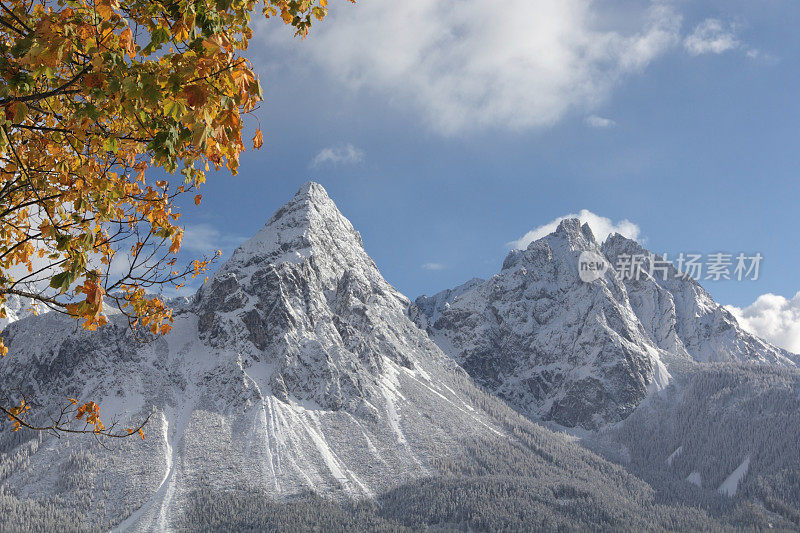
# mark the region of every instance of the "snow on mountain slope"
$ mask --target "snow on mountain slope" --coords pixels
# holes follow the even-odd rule
[[[623,280],[632,306],[651,338],[658,346],[676,356],[690,358],[699,362],[718,362],[735,361],[768,363],[794,367],[798,357],[770,344],[742,329],[732,314],[714,301],[710,294],[691,277],[682,276],[674,266],[667,265],[666,275],[657,269],[653,276],[650,269],[651,253],[636,242],[615,233],[602,244],[602,251],[613,266],[621,255],[642,257],[640,276],[626,276]],[[665,264],[660,256],[654,256],[657,266]]]
[[[723,482],[718,489],[719,492],[731,497],[735,496],[738,488],[738,486],[742,479],[746,474],[748,470],[750,461],[749,455]]]
[[[474,280],[465,285],[432,297],[419,297],[410,311],[412,318],[427,331],[442,349],[462,365],[478,383],[506,400],[522,412],[536,419],[550,420],[563,426],[593,429],[625,418],[651,390],[663,387],[668,379],[657,348],[648,337],[630,306],[624,285],[615,278],[611,269],[594,282],[584,282],[579,278],[578,260],[581,253],[588,251],[600,254],[600,247],[588,226],[575,219],[563,221],[555,232],[533,243],[525,251],[512,251],[505,261],[501,272],[487,281]]]
[[[174,331],[147,344],[137,343],[119,315],[97,332],[83,332],[76,322],[57,314],[17,321],[4,332],[10,352],[0,367],[0,383],[18,383],[36,403],[31,417],[46,417],[46,405],[62,404],[66,396],[97,400],[106,423],[117,419],[124,428],[150,414],[145,441],[126,439],[97,447],[89,438],[61,439],[0,430],[0,489],[17,497],[81,512],[97,526],[129,531],[171,530],[199,486],[215,490],[256,492],[279,499],[315,492],[336,498],[373,498],[402,483],[433,474],[452,456],[467,455],[465,440],[516,442],[521,434],[549,450],[536,462],[551,465],[563,480],[580,470],[580,479],[597,480],[624,493],[647,493],[648,487],[561,437],[535,426],[477,388],[461,368],[406,316],[409,302],[384,280],[361,245],[361,238],[319,185],[307,184],[189,300],[176,302]],[[625,358],[622,365],[599,356],[586,373],[620,385],[609,395],[612,413],[637,401],[651,380],[654,362],[640,353],[635,340],[619,339],[603,327],[600,341],[612,343]],[[634,327],[633,316],[599,305],[588,310],[597,320]],[[577,339],[588,349],[599,340],[592,334]],[[565,396],[575,402],[592,401],[574,393]],[[609,283],[600,291],[620,291]]]
[[[5,304],[6,318],[0,318],[0,331],[10,324],[20,319],[30,316],[34,314],[33,301],[26,297],[21,297],[17,295],[9,295]],[[36,313],[43,314],[50,310],[45,306],[40,304],[36,306]]]

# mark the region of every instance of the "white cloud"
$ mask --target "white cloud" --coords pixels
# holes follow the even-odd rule
[[[782,296],[773,294],[764,294],[748,307],[742,308],[731,306],[725,306],[737,319],[742,327],[746,330],[774,344],[794,353],[800,353],[800,291],[791,300]]]
[[[781,62],[779,58],[771,54],[755,48],[749,48],[745,53],[747,58],[760,63],[767,65],[775,65]]]
[[[354,164],[362,162],[365,158],[365,154],[363,150],[359,149],[349,143],[339,147],[328,147],[321,150],[313,159],[309,165],[313,168],[326,163],[335,164]]]
[[[591,115],[585,118],[586,125],[593,128],[602,129],[610,128],[616,125],[615,121],[611,119],[595,115]]]
[[[683,43],[686,50],[689,54],[695,56],[708,53],[719,54],[740,47],[741,43],[737,40],[733,26],[724,24],[720,20],[714,19],[706,19],[695,27],[693,33],[685,38]]]
[[[601,3],[585,0],[509,0],[500,4],[495,0],[406,0],[389,4],[380,0],[360,0],[356,6],[334,4],[330,18],[318,25],[301,47],[295,41],[286,47],[303,55],[301,65],[313,60],[348,89],[365,89],[390,98],[394,102],[409,104],[436,130],[447,135],[487,128],[525,129],[552,125],[569,112],[590,110],[606,98],[628,75],[637,73],[680,41],[680,16],[666,4],[654,4],[629,13],[624,21],[615,21],[614,27],[598,25],[608,20]],[[268,46],[287,41],[286,32],[270,31]]]
[[[578,218],[582,223],[588,223],[596,239],[600,242],[605,241],[610,234],[617,233],[634,240],[639,239],[641,231],[638,225],[626,219],[614,223],[611,219],[597,215],[585,209],[576,214],[569,214],[558,218],[548,223],[533,229],[517,240],[507,244],[514,249],[525,249],[531,243],[555,231],[562,220]]]
[[[421,265],[421,269],[432,271],[439,271],[443,270],[447,268],[444,264],[436,262],[428,262]]]

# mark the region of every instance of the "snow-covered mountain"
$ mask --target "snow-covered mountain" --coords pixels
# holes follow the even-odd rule
[[[591,283],[579,279],[578,260],[582,252],[603,253],[589,226],[576,220],[564,220],[555,232],[533,243],[526,250],[510,252],[500,273],[487,280],[473,280],[462,286],[435,296],[418,298],[409,312],[418,324],[479,383],[534,419],[548,420],[567,427],[597,428],[606,423],[622,420],[654,389],[662,388],[669,379],[658,348],[648,336],[631,307],[625,287],[610,269]]]
[[[476,381],[534,419],[554,422],[562,426],[592,429],[624,419],[651,391],[663,389],[671,378],[665,361],[674,358],[703,362],[714,361],[764,362],[793,367],[792,355],[742,330],[731,315],[693,280],[684,278],[672,267],[666,281],[648,274],[645,261],[641,278],[618,276],[613,267],[621,254],[649,254],[635,242],[616,234],[601,244],[596,241],[588,225],[575,220],[564,220],[553,233],[509,254],[500,273],[485,281],[474,279],[457,288],[417,299],[409,314],[443,350],[460,363]],[[588,282],[580,279],[578,263],[582,253],[592,253],[609,267],[599,278]]]
[[[145,441],[127,439],[98,446],[89,438],[61,439],[0,429],[0,508],[10,498],[41,506],[42,513],[69,512],[99,527],[118,526],[119,530],[164,530],[179,527],[200,489],[283,500],[312,491],[333,498],[373,499],[420,479],[449,474],[449,490],[464,495],[453,483],[454,472],[496,474],[525,473],[526,487],[536,487],[535,504],[554,516],[575,515],[573,527],[606,524],[632,528],[631,515],[641,524],[699,524],[696,513],[679,511],[682,522],[654,503],[650,487],[565,438],[536,426],[484,392],[406,314],[411,303],[384,280],[364,249],[359,235],[319,184],[309,183],[289,202],[206,283],[194,298],[176,303],[174,332],[145,344],[138,343],[119,316],[98,332],[83,332],[76,322],[55,313],[16,321],[4,333],[10,352],[0,367],[0,383],[18,385],[34,402],[33,419],[46,417],[46,406],[63,404],[66,396],[98,401],[106,424],[117,419],[122,429],[150,414]],[[562,352],[547,357],[550,381],[540,380],[542,391],[563,391],[552,418],[579,423],[623,417],[645,394],[660,373],[658,355],[625,302],[624,287],[610,279],[580,290],[589,303],[553,324],[548,333]],[[596,245],[591,237],[566,226],[550,243],[565,265],[548,268],[546,245],[508,262],[508,273],[522,280],[539,274],[523,266],[534,260],[545,276],[564,283],[571,247]],[[536,307],[532,320],[555,320],[551,307]],[[576,360],[568,349],[578,345],[590,358]],[[424,494],[424,486],[404,492],[409,499]],[[589,320],[598,325],[592,330],[580,326]],[[517,465],[498,467],[519,456]],[[524,376],[536,384],[537,373]]]

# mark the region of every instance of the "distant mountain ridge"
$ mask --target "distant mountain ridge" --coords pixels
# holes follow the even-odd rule
[[[535,420],[552,421],[562,426],[594,429],[625,419],[650,392],[664,388],[670,380],[665,359],[674,358],[705,362],[753,362],[795,367],[797,357],[744,331],[729,312],[715,302],[697,282],[679,275],[672,266],[665,281],[648,274],[648,258],[642,264],[641,277],[618,276],[614,269],[620,255],[650,254],[636,242],[615,233],[601,244],[596,241],[589,226],[574,218],[562,221],[555,232],[530,244],[527,249],[510,251],[500,273],[487,280],[474,279],[461,286],[430,297],[418,297],[409,314],[443,350],[461,364],[477,382]],[[578,258],[586,251],[602,257],[609,267],[598,279],[587,283],[579,278]]]

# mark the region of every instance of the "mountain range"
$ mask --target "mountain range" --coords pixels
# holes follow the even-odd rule
[[[174,300],[175,324],[170,334],[139,343],[124,318],[109,311],[109,324],[96,332],[83,332],[73,319],[55,313],[18,319],[3,331],[9,354],[0,366],[0,383],[16,385],[35,402],[31,417],[44,417],[67,396],[97,400],[104,418],[125,426],[150,416],[144,440],[98,443],[91,438],[60,438],[23,431],[0,433],[0,511],[21,529],[93,529],[135,531],[195,529],[257,530],[318,528],[342,530],[467,529],[700,529],[800,526],[797,430],[800,384],[796,357],[749,334],[696,283],[676,276],[671,280],[619,280],[611,267],[596,281],[579,280],[579,254],[589,250],[613,264],[617,255],[640,249],[639,244],[616,235],[599,244],[588,226],[568,219],[552,234],[508,256],[499,275],[411,302],[383,278],[356,231],[319,184],[307,183],[190,298]]]

